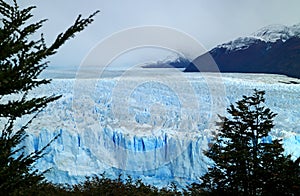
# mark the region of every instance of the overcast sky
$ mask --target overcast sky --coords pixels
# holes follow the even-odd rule
[[[156,25],[169,27],[177,29],[190,35],[197,40],[208,50],[219,44],[226,42],[241,36],[245,36],[265,26],[273,24],[278,24],[291,25],[300,23],[300,0],[185,0],[105,0],[27,0],[22,2],[23,6],[36,4],[37,8],[34,12],[35,20],[43,18],[49,19],[45,24],[42,30],[47,40],[51,42],[57,34],[61,32],[71,25],[76,18],[78,14],[88,15],[96,10],[102,11],[96,17],[94,23],[76,37],[61,48],[58,54],[51,58],[51,66],[78,66],[91,49],[98,43],[105,38],[121,30],[139,26],[150,25]]]

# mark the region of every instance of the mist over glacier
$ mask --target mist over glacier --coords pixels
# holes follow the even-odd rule
[[[198,177],[204,174],[211,163],[202,152],[207,149],[215,131],[216,114],[226,115],[225,110],[228,105],[240,99],[244,95],[251,95],[254,88],[266,91],[266,106],[279,115],[275,119],[275,126],[269,138],[276,137],[283,138],[286,153],[292,153],[294,158],[300,156],[300,127],[299,123],[300,111],[300,84],[296,84],[299,80],[280,75],[258,74],[223,74],[220,79],[216,73],[186,73],[180,76],[174,75],[161,81],[148,80],[141,76],[127,77],[121,81],[114,77],[101,79],[54,79],[51,84],[35,90],[31,96],[40,95],[62,94],[62,98],[48,106],[38,117],[28,129],[29,136],[25,142],[28,152],[40,149],[44,146],[57,134],[62,134],[47,150],[47,154],[37,162],[36,167],[42,170],[52,168],[45,175],[47,179],[55,183],[76,183],[91,175],[105,172],[108,177],[117,177],[120,173],[131,176],[135,179],[140,178],[145,182],[157,186],[165,186],[174,181],[181,185],[197,181]],[[218,94],[218,88],[209,86],[207,80],[213,81],[224,88],[224,94]],[[138,77],[142,77],[146,81],[135,83]],[[177,85],[171,86],[163,81],[169,80]],[[128,92],[124,87],[132,87]],[[82,87],[76,89],[76,84]],[[217,110],[214,105],[220,106]],[[289,84],[292,80],[296,83]],[[18,123],[23,124],[22,119]]]

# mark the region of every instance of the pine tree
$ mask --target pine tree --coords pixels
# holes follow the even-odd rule
[[[291,155],[287,156],[283,154],[282,140],[276,139],[268,142],[266,139],[273,127],[273,119],[276,115],[270,109],[265,107],[264,91],[255,90],[253,96],[243,96],[242,100],[236,102],[236,106],[232,104],[227,110],[231,117],[220,117],[222,121],[218,123],[220,128],[215,142],[206,154],[210,158],[216,163],[209,169],[208,173],[201,178],[202,182],[199,189],[210,194],[221,195],[270,195],[278,194],[287,195],[299,193],[299,159],[296,161],[291,160]]]
[[[1,16],[0,33],[0,127],[1,131],[0,136],[0,195],[5,195],[9,194],[16,195],[24,194],[28,191],[36,188],[44,179],[43,173],[35,169],[33,165],[39,158],[43,156],[45,148],[49,146],[51,142],[46,146],[38,151],[26,155],[25,148],[22,143],[26,137],[26,130],[30,124],[37,116],[40,111],[49,103],[58,99],[61,96],[45,96],[29,98],[30,92],[35,88],[50,82],[48,79],[38,79],[39,75],[47,66],[46,58],[55,54],[60,47],[70,38],[74,37],[75,33],[82,31],[88,25],[92,22],[97,11],[84,20],[79,15],[74,24],[63,33],[59,34],[55,40],[51,45],[47,46],[42,34],[39,39],[33,39],[32,37],[42,26],[46,20],[41,20],[35,23],[28,22],[33,16],[31,12],[36,6],[32,6],[22,9],[18,5],[16,0],[8,3],[3,0],[0,0],[0,12]],[[15,121],[25,116],[30,117],[26,124],[22,125],[21,127],[17,127]]]

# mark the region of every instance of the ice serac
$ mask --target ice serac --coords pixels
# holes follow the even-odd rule
[[[198,180],[198,177],[205,173],[211,161],[204,156],[203,151],[207,149],[212,137],[212,128],[206,122],[214,111],[211,111],[211,92],[205,81],[197,73],[186,73],[185,78],[192,85],[200,106],[192,111],[188,108],[182,108],[180,97],[182,92],[176,92],[164,85],[150,81],[137,86],[130,94],[124,94],[123,98],[128,99],[129,104],[126,112],[128,116],[120,117],[114,110],[114,90],[119,80],[112,79],[98,80],[94,86],[95,81],[80,79],[80,84],[93,90],[93,94],[81,94],[85,103],[79,104],[73,100],[79,98],[74,95],[74,79],[61,80],[56,79],[50,84],[35,91],[32,96],[46,94],[63,94],[62,98],[51,104],[45,109],[29,128],[29,137],[25,140],[28,152],[40,149],[48,143],[55,135],[60,134],[59,138],[53,142],[47,150],[47,154],[37,162],[36,166],[42,170],[52,168],[46,175],[47,179],[55,183],[76,183],[91,175],[105,172],[108,177],[117,177],[120,173],[131,176],[135,179],[140,178],[145,182],[157,186],[165,186],[174,181],[183,186]],[[227,106],[245,94],[252,94],[252,89],[266,90],[266,105],[279,115],[275,119],[276,126],[270,137],[279,137],[284,139],[284,144],[288,153],[293,153],[294,158],[299,156],[300,128],[298,123],[300,114],[299,110],[300,106],[299,98],[300,90],[300,84],[284,84],[294,79],[276,75],[263,75],[229,74],[222,77],[226,90],[226,96],[217,100],[224,101]],[[187,124],[192,124],[197,121],[195,130],[177,130],[182,118],[191,120]],[[215,74],[211,73],[207,77],[217,79]],[[131,123],[135,122],[137,126],[130,128]],[[182,82],[181,88],[185,88],[187,84]],[[130,124],[123,126],[121,120]],[[176,75],[173,80],[179,80]],[[194,119],[197,114],[200,119]],[[160,117],[157,111],[162,112]],[[186,118],[182,116],[191,114]],[[158,111],[157,108],[164,108]]]

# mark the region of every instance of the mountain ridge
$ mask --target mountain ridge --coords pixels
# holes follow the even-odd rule
[[[210,55],[218,66],[220,72],[258,73],[264,73],[281,74],[293,77],[300,78],[300,24],[291,26],[275,25],[264,27],[251,35],[246,37],[241,37],[229,42],[219,45],[208,52],[194,59],[186,68],[183,72],[199,72],[199,70],[209,72],[213,72],[217,71],[211,67],[209,62],[205,62],[205,59]]]

